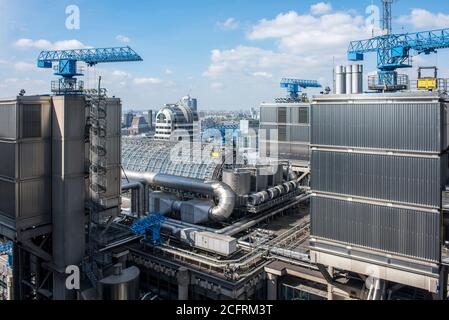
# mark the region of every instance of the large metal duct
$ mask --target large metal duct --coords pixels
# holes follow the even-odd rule
[[[143,182],[139,181],[132,181],[130,182],[122,185],[122,192],[131,191],[129,190],[134,190],[138,191],[137,195],[137,199],[132,199],[136,196],[133,193],[131,201],[132,203],[136,200],[137,205],[136,212],[139,217],[143,216],[148,209],[148,207],[145,207],[145,203],[148,203],[148,200],[144,199],[149,196],[147,195],[145,191],[145,187]]]
[[[155,186],[170,188],[208,195],[215,196],[219,201],[217,205],[210,208],[209,213],[209,218],[214,221],[222,221],[227,220],[231,216],[235,206],[236,196],[230,187],[223,183],[215,181],[203,181],[195,179],[169,175],[149,173],[142,173],[129,171],[125,171],[124,176],[131,180],[141,180],[145,181],[149,184]]]

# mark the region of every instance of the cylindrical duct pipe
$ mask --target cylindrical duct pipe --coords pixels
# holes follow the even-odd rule
[[[145,185],[143,182],[139,181],[132,181],[130,182],[122,185],[122,192],[125,192],[130,190],[132,191],[131,198],[131,204],[132,212],[136,212],[139,217],[143,216],[144,215],[146,211],[145,206],[145,197],[148,197],[148,195],[145,195]]]
[[[341,65],[337,65],[335,69],[335,94],[345,94],[346,92],[346,80],[345,67]]]
[[[353,78],[352,69],[352,65],[348,65],[350,66],[346,66],[345,70],[346,86],[346,94],[352,94],[352,76]]]
[[[130,171],[126,171],[124,174],[131,180],[143,180],[149,184],[155,186],[163,187],[214,196],[219,200],[218,204],[210,209],[209,214],[209,218],[214,221],[223,221],[227,219],[231,216],[235,206],[236,196],[229,186],[223,183],[217,181],[205,182],[200,180],[189,178],[162,174],[134,172]]]

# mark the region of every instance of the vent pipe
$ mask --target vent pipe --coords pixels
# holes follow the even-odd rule
[[[229,186],[221,182],[215,181],[203,181],[195,179],[183,177],[162,174],[134,172],[126,170],[123,176],[131,180],[144,181],[150,185],[175,189],[196,193],[213,196],[218,199],[218,203],[216,206],[212,206],[209,211],[209,218],[213,221],[224,221],[230,218],[234,209],[236,200],[236,195]]]

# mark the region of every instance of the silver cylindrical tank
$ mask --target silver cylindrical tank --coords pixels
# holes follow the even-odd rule
[[[345,94],[346,92],[346,78],[345,67],[341,65],[337,65],[335,71],[335,94]]]
[[[352,93],[355,94],[359,94],[363,93],[363,66],[359,64],[356,64],[352,65]]]
[[[352,75],[353,77],[352,70],[352,65],[348,65],[350,66],[346,66],[345,70],[346,86],[346,94],[352,94]]]
[[[237,195],[243,196],[249,194],[251,190],[251,172],[243,170],[223,170],[223,182],[229,186]]]
[[[363,66],[364,65],[360,64],[358,66],[358,74],[359,80],[358,82],[359,86],[358,91],[359,89],[359,93],[363,93],[364,89],[363,82],[363,70],[364,72]]]
[[[110,276],[103,279],[98,282],[98,299],[103,300],[139,300],[139,284],[140,270],[135,266],[122,270],[122,264],[118,264],[114,266],[114,273]]]

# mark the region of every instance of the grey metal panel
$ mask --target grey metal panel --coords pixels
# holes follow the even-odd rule
[[[54,175],[58,175],[62,176],[69,175],[83,175],[85,168],[85,144],[84,140],[78,139],[80,140],[52,140],[52,170]]]
[[[16,203],[15,199],[16,191],[16,186],[14,182],[9,181],[5,181],[0,179],[0,215],[2,215],[11,218],[15,218],[16,214]]]
[[[63,139],[80,139],[84,140],[85,132],[85,98],[81,96],[57,96],[53,98],[52,136],[54,140]]]
[[[50,141],[34,141],[30,142],[24,142],[19,145],[19,161],[20,165],[19,170],[19,179],[23,180],[24,179],[37,178],[50,175],[51,173],[51,145]]]
[[[109,137],[106,139],[107,161],[107,166],[119,166],[121,163],[121,136],[117,136],[113,137]]]
[[[299,109],[298,107],[294,108],[293,107],[289,107],[287,110],[287,123],[294,124],[298,124],[299,122]]]
[[[309,118],[310,106],[289,106],[287,110],[287,122],[291,124],[301,124],[306,125],[304,124],[309,124]]]
[[[50,181],[46,178],[41,179],[31,180],[19,182],[7,181],[0,180],[0,215],[13,219],[13,224],[9,226],[13,229],[18,228],[30,228],[39,224],[49,223],[51,220],[51,204]]]
[[[13,139],[13,140],[17,139],[17,109],[16,104],[7,103],[9,104],[0,104],[0,138],[9,139]]]
[[[349,195],[429,206],[439,208],[441,201],[441,191],[445,181],[441,180],[442,174],[441,170],[442,162],[441,158],[410,157],[354,153],[322,151],[314,150],[312,154],[312,190]]]
[[[285,107],[278,107],[277,110],[278,115],[277,116],[278,123],[284,124],[287,123],[287,108]]]
[[[441,152],[443,143],[442,138],[442,105],[437,102],[424,101],[426,102],[407,103],[329,104],[318,102],[312,109],[312,145],[318,145],[339,146],[401,150],[437,152]]]
[[[311,201],[311,235],[341,242],[384,251],[433,261],[440,261],[440,227],[441,215],[437,213],[368,204],[318,197],[313,197]]]
[[[31,219],[38,217],[45,220],[49,223],[51,220],[51,204],[50,183],[50,179],[36,179],[38,180],[25,181],[19,183],[20,205],[20,209],[17,213],[17,220],[23,220]]]
[[[280,142],[278,145],[278,153],[282,155],[290,155],[291,153],[291,145],[290,143]]]
[[[42,104],[22,104],[20,107],[21,126],[20,127],[20,137],[25,139],[28,138],[42,138]]]
[[[291,153],[289,157],[291,159],[305,160],[309,161],[310,157],[310,148],[308,144],[296,144],[292,143],[291,146]]]
[[[121,136],[121,113],[122,111],[121,100],[117,98],[110,98],[108,99],[107,100],[107,119],[106,117],[107,123],[107,136],[110,137],[114,137]]]
[[[293,125],[288,127],[288,133],[287,140],[293,142],[310,142],[310,128],[309,126],[297,125]]]
[[[0,177],[12,178],[16,177],[16,144],[12,142],[0,141]]]
[[[276,123],[278,122],[278,116],[277,109],[272,107],[263,107],[263,105],[260,109],[260,120],[261,122]]]

